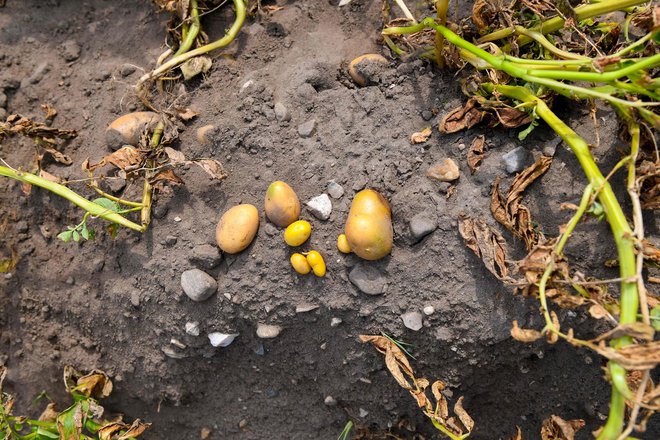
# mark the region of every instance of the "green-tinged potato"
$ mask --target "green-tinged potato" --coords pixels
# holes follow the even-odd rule
[[[378,192],[370,189],[366,189],[355,195],[351,207],[345,228],[345,234],[350,250],[362,258],[369,260],[377,260],[386,256],[391,252],[393,241],[393,231],[390,206],[386,199]]]
[[[223,214],[216,228],[216,238],[218,245],[224,252],[232,254],[240,252],[249,246],[256,234],[259,226],[259,213],[255,206],[248,204],[242,204],[231,208]]]
[[[141,135],[145,129],[152,129],[161,121],[161,117],[157,113],[151,112],[134,112],[122,116],[113,121],[108,127],[105,134],[107,146],[115,151],[125,145],[137,146]]]
[[[265,212],[266,216],[271,222],[280,227],[286,227],[298,220],[301,210],[300,202],[296,194],[290,186],[284,182],[280,181],[275,181],[268,188],[265,199]]]
[[[378,54],[366,54],[356,58],[350,62],[348,69],[349,74],[356,84],[360,86],[368,85],[374,82],[373,77],[378,65],[388,65],[389,63],[387,59]]]

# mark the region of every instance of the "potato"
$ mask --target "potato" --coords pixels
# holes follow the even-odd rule
[[[256,234],[259,226],[259,213],[255,206],[248,204],[242,204],[231,208],[223,214],[216,228],[216,238],[218,245],[224,252],[232,254],[240,252],[249,246]]]
[[[348,243],[347,238],[345,234],[340,234],[338,237],[337,242],[337,246],[339,251],[347,254],[351,253],[351,249],[349,244]]]
[[[311,251],[307,253],[306,258],[308,263],[316,276],[323,277],[326,273],[326,266],[323,258],[319,252],[315,251]]]
[[[379,64],[385,65],[389,64],[388,60],[379,54],[366,54],[356,58],[350,62],[348,69],[349,74],[356,84],[363,86],[367,85],[373,81],[368,73],[371,73],[369,69],[370,65]]]
[[[284,239],[288,246],[299,246],[307,241],[311,234],[311,227],[310,223],[304,220],[298,220],[289,225],[286,229],[284,233]]]
[[[211,144],[213,140],[213,137],[217,134],[218,130],[214,125],[210,124],[198,128],[196,131],[196,140],[201,144]]]
[[[377,191],[370,189],[366,189],[356,194],[353,200],[345,228],[345,233],[349,247],[357,255],[367,260],[377,260],[386,256],[391,252],[393,240],[393,231],[390,206],[386,199]]]
[[[306,275],[312,271],[312,269],[306,257],[299,253],[295,253],[291,255],[290,260],[291,264],[296,272],[302,275]]]
[[[141,135],[144,130],[153,128],[161,121],[161,117],[157,114],[153,112],[134,112],[122,116],[113,121],[108,127],[105,134],[107,146],[115,151],[125,145],[137,146]]]
[[[280,181],[275,181],[269,187],[266,194],[265,203],[265,212],[267,217],[271,222],[280,227],[286,227],[298,220],[301,210],[300,202],[296,194],[290,186],[284,182]]]

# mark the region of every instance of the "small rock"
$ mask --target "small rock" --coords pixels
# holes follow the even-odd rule
[[[126,180],[120,177],[113,177],[105,180],[111,192],[116,194],[124,190],[127,184]]]
[[[384,273],[372,266],[365,263],[357,263],[349,274],[349,279],[361,292],[371,295],[378,295],[384,293],[387,287],[387,281]]]
[[[296,306],[296,313],[306,313],[315,310],[319,308],[319,306],[315,304],[300,304]]]
[[[19,233],[24,233],[28,232],[29,229],[29,225],[27,221],[23,220],[21,220],[15,224],[16,231]]]
[[[122,77],[126,77],[131,75],[132,74],[136,71],[136,67],[130,64],[123,64],[120,69],[120,73]]]
[[[426,174],[430,178],[438,180],[442,182],[451,182],[459,178],[460,174],[460,170],[458,166],[455,161],[449,158],[447,158],[442,161],[435,164],[429,167]]]
[[[5,93],[1,91],[0,92],[0,108],[6,108],[8,99]]]
[[[245,92],[249,89],[254,85],[254,81],[250,79],[251,80],[248,80],[241,86],[240,91],[241,94]]]
[[[435,311],[434,307],[432,306],[425,306],[423,309],[423,313],[428,316],[432,315]]]
[[[335,199],[338,199],[342,197],[344,193],[344,188],[339,184],[333,180],[332,180],[328,182],[327,189],[327,193],[332,197]]]
[[[74,61],[80,57],[81,51],[81,47],[76,41],[72,40],[67,40],[60,46],[60,50],[63,57],[65,61],[69,62]]]
[[[177,222],[177,223],[182,221],[182,218],[179,216],[175,216],[173,220],[175,221],[173,222]]]
[[[410,221],[409,225],[411,234],[416,241],[417,242],[437,229],[437,221],[428,214],[421,212],[414,216]]]
[[[279,122],[285,122],[290,120],[291,116],[286,107],[285,105],[280,102],[276,102],[274,106],[274,110],[276,118]]]
[[[213,347],[226,347],[230,345],[235,339],[240,334],[226,334],[218,332],[213,332],[208,334],[209,341]]]
[[[186,357],[185,353],[179,351],[173,347],[168,345],[161,348],[161,351],[168,357],[174,359],[182,359]]]
[[[222,260],[222,255],[218,247],[208,244],[196,245],[192,250],[192,254],[189,258],[189,261],[195,265],[208,270],[212,269],[218,266]]]
[[[331,324],[330,322],[331,327],[336,327],[340,325],[343,321],[342,319],[337,317],[333,317],[331,320]]]
[[[182,273],[181,278],[181,286],[187,296],[194,301],[204,301],[214,294],[217,289],[217,284],[215,279],[206,273],[198,269],[191,269]]]
[[[321,220],[328,220],[331,214],[332,210],[332,203],[328,195],[325,193],[313,198],[306,203],[308,210],[317,218]]]
[[[66,280],[66,284],[70,285],[74,285],[75,284],[75,280],[72,276],[68,276]]]
[[[168,206],[163,204],[156,204],[152,211],[154,219],[155,218],[160,219],[164,218],[167,214],[169,210]]]
[[[203,427],[200,432],[200,436],[201,440],[207,440],[210,436],[212,432],[212,430],[211,429],[207,427]]]
[[[138,291],[134,291],[132,292],[131,293],[130,300],[131,304],[135,307],[139,307],[140,303],[140,295]]]
[[[333,407],[337,405],[337,401],[333,396],[329,395],[325,397],[324,402],[325,405],[331,407]]]
[[[542,151],[543,156],[547,156],[551,157],[554,156],[558,147],[561,143],[562,139],[558,137],[558,138],[552,140],[547,142],[544,147]]]
[[[265,339],[269,339],[274,338],[278,336],[283,329],[279,326],[275,325],[271,325],[259,323],[257,328],[256,333],[259,338]]]
[[[433,114],[432,112],[428,110],[424,110],[421,114],[422,118],[426,121],[428,121],[433,118]]]
[[[507,153],[502,156],[502,162],[506,169],[507,173],[513,174],[523,170],[526,166],[532,163],[532,154],[522,146],[520,146]]]
[[[178,240],[176,236],[170,235],[169,235],[164,239],[164,243],[165,245],[170,247],[176,244]]]
[[[369,412],[362,408],[359,408],[359,417],[361,418],[365,418],[369,413]]]
[[[401,318],[403,322],[405,327],[414,331],[419,331],[423,326],[423,318],[421,313],[417,312],[408,312],[401,315]]]
[[[185,326],[185,330],[186,334],[193,336],[199,336],[200,334],[199,322],[194,321],[196,322],[186,322]]]
[[[301,137],[306,138],[308,138],[312,136],[315,131],[316,127],[316,120],[312,119],[298,126],[298,133]]]

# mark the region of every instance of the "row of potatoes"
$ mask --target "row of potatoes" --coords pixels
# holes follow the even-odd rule
[[[389,203],[380,193],[372,189],[365,189],[355,194],[346,223],[344,233],[338,236],[337,247],[343,253],[353,253],[367,260],[377,260],[386,256],[391,252],[393,241],[393,230]],[[285,182],[275,181],[268,188],[265,199],[265,214],[268,220],[277,226],[285,229],[283,236],[286,244],[292,247],[302,246],[311,235],[311,224],[305,220],[300,220],[301,205],[295,191]],[[231,208],[222,215],[216,228],[216,239],[219,247],[226,253],[235,254],[241,252],[249,246],[255,237],[259,226],[259,213],[257,208],[250,204],[241,204]],[[289,259],[295,271],[303,275],[313,272],[316,276],[323,277],[326,272],[326,266],[322,256],[318,251],[313,250],[305,253],[294,253]]]

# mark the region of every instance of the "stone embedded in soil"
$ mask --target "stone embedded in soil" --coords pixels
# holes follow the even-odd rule
[[[222,255],[218,247],[208,244],[202,244],[196,246],[192,249],[192,253],[189,257],[189,261],[195,265],[208,270],[212,269],[218,266],[222,260]]]
[[[131,304],[135,307],[138,307],[140,304],[140,295],[138,291],[134,291],[132,292],[131,293],[130,300]]]
[[[410,221],[409,225],[411,234],[416,241],[417,242],[437,229],[437,223],[436,219],[431,217],[429,214],[422,212],[414,216]]]
[[[199,336],[200,334],[199,322],[193,321],[195,322],[186,322],[185,326],[185,330],[186,334],[193,336]]]
[[[349,279],[361,292],[371,295],[379,295],[384,293],[387,287],[387,280],[385,274],[378,269],[366,263],[357,263],[349,274]]]
[[[172,346],[168,345],[161,348],[161,351],[168,357],[174,359],[182,359],[187,357],[185,353],[180,351]]]
[[[328,195],[325,193],[313,198],[306,203],[307,209],[317,218],[321,220],[328,220],[331,214],[332,210],[332,203]]]
[[[542,151],[543,155],[553,157],[555,154],[558,146],[562,143],[562,139],[558,137],[555,139],[553,139],[547,142],[546,143]]]
[[[187,296],[194,301],[199,302],[204,301],[212,296],[217,291],[217,284],[215,279],[206,273],[199,269],[191,269],[182,273],[181,278],[181,286]]]
[[[120,177],[113,177],[105,180],[111,192],[116,194],[124,190],[127,184],[126,180]]]
[[[269,339],[274,338],[278,336],[283,329],[279,326],[260,323],[257,327],[256,333],[259,338],[264,339]]]
[[[314,134],[316,127],[316,120],[313,119],[299,125],[298,129],[298,133],[301,137],[305,138],[309,138],[310,137]]]
[[[274,110],[276,119],[280,122],[285,122],[290,120],[291,116],[286,106],[280,102],[276,102],[274,106]]]
[[[335,317],[334,316],[331,320],[331,324],[330,322],[331,327],[336,327],[338,326],[343,322],[341,318]]]
[[[369,413],[369,412],[362,408],[359,408],[359,417],[361,418],[365,418]]]
[[[218,332],[213,332],[208,334],[209,341],[213,347],[226,347],[230,345],[235,339],[240,334],[226,334]]]
[[[126,77],[131,75],[132,74],[136,71],[136,67],[134,65],[128,64],[123,64],[120,68],[120,74],[122,77]]]
[[[502,156],[502,162],[506,169],[507,173],[513,174],[522,171],[526,166],[531,164],[533,158],[531,152],[520,146],[507,153]]]
[[[333,396],[329,395],[325,397],[324,402],[325,405],[331,407],[333,407],[337,405],[337,401]]]
[[[403,322],[405,327],[414,331],[419,331],[423,326],[423,317],[421,313],[417,312],[408,312],[401,315],[401,318]]]
[[[208,124],[200,127],[196,130],[196,140],[201,144],[207,145],[211,143],[215,135],[217,135],[218,130],[213,124]]]
[[[313,304],[304,303],[302,304],[298,304],[295,309],[296,313],[306,313],[315,310],[319,308],[319,305]]]
[[[44,77],[51,69],[50,65],[46,60],[35,67],[30,76],[21,83],[21,87],[23,87],[27,84],[36,84],[40,82]]]
[[[430,306],[425,306],[423,309],[423,313],[428,316],[432,315],[435,311],[434,307],[429,305]]]
[[[443,182],[451,182],[459,178],[460,174],[460,170],[458,166],[455,161],[450,158],[446,158],[440,162],[434,164],[429,167],[426,174],[430,178]]]
[[[81,51],[81,47],[76,41],[72,40],[66,40],[60,47],[61,53],[65,61],[69,62],[74,61],[80,57]]]
[[[343,196],[344,192],[344,188],[339,184],[333,180],[332,180],[328,182],[327,188],[327,192],[332,198],[337,199],[341,198]]]

